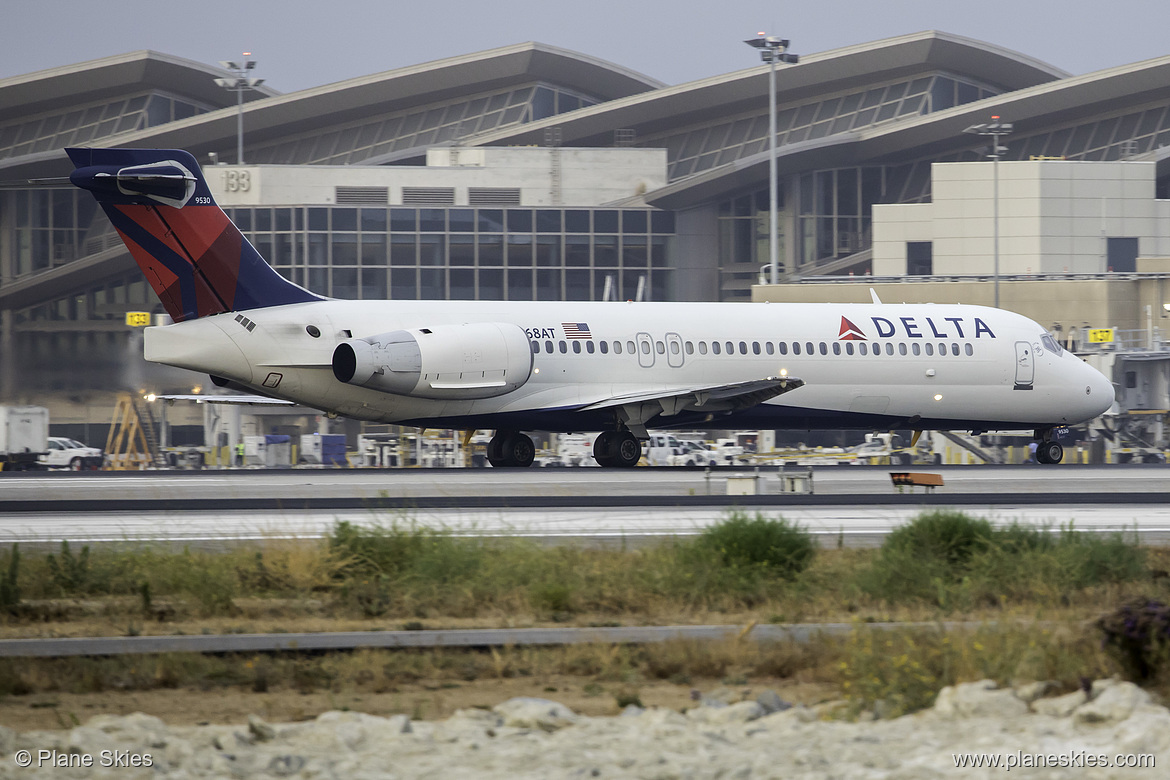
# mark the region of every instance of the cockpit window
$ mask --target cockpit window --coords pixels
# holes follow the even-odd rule
[[[1063,350],[1058,341],[1055,340],[1051,334],[1045,333],[1041,338],[1041,342],[1045,349],[1058,356],[1062,355]]]

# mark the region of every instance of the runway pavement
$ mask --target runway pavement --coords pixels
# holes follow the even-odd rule
[[[1170,543],[1170,469],[1165,466],[960,467],[894,468],[837,466],[814,469],[813,495],[781,493],[777,470],[761,469],[755,496],[727,496],[728,478],[756,474],[752,469],[601,469],[337,470],[237,471],[0,475],[0,543],[55,544],[62,539],[89,541],[161,540],[216,546],[244,539],[323,536],[339,521],[362,523],[415,523],[461,534],[524,536],[550,541],[580,540],[592,544],[628,544],[672,534],[693,534],[735,509],[781,516],[807,527],[827,545],[876,546],[884,534],[927,508],[953,506],[999,523],[1069,524],[1088,530],[1136,532],[1148,544]],[[888,476],[894,469],[942,473],[945,485],[932,495],[896,493]]]
[[[138,500],[277,499],[350,499],[468,497],[692,496],[725,495],[728,476],[756,474],[753,468],[720,468],[711,470],[679,468],[600,469],[596,468],[486,469],[402,469],[398,470],[334,469],[179,471],[112,473],[0,473],[0,512],[13,501],[132,499]],[[835,466],[814,468],[816,495],[887,495],[892,492],[890,471],[923,471],[942,474],[946,484],[941,494],[980,493],[998,495],[1115,493],[1119,494],[1170,493],[1170,465],[1110,466],[937,466],[897,467]],[[774,496],[780,489],[776,467],[761,468],[762,492]]]

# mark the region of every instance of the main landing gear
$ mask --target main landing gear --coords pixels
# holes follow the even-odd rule
[[[531,438],[521,432],[513,431],[498,431],[488,443],[487,452],[487,458],[493,467],[530,467],[535,457],[535,447]]]
[[[602,432],[596,437],[593,452],[594,458],[600,466],[627,468],[637,466],[642,454],[642,445],[635,435],[628,430]],[[500,468],[530,467],[535,459],[535,447],[531,438],[521,432],[499,430],[490,440],[487,447],[487,458],[493,467]]]
[[[1064,452],[1063,446],[1057,441],[1051,438],[1051,431],[1038,432],[1037,438],[1036,459],[1039,464],[1058,464],[1062,461]]]
[[[594,458],[601,467],[616,467],[627,468],[636,466],[642,456],[642,449],[641,442],[628,429],[618,431],[603,431],[596,437],[594,445]]]

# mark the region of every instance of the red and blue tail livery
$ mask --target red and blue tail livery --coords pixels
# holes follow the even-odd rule
[[[324,300],[319,296],[283,278],[269,266],[215,202],[195,158],[182,150],[107,149],[72,148],[65,150],[76,167],[69,178],[73,184],[93,193],[173,320],[179,322],[224,312]]]

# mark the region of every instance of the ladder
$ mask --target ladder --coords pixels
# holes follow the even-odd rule
[[[153,412],[150,405],[144,403],[140,397],[131,395],[130,398],[142,429],[151,462],[156,466],[166,466],[165,457],[159,450],[160,438],[158,434]]]
[[[108,469],[117,471],[142,470],[157,462],[158,457],[153,420],[149,413],[144,410],[140,413],[140,407],[133,395],[126,393],[118,394],[117,402],[105,449],[108,462]]]

